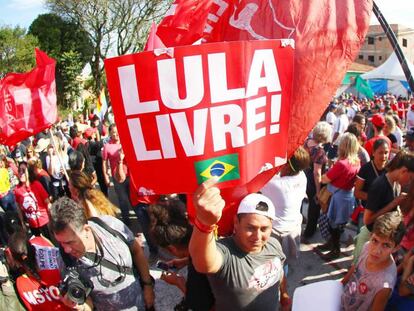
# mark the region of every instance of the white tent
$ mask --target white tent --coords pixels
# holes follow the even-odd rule
[[[401,66],[401,65],[394,51],[389,58],[380,66],[376,68],[371,71],[360,76],[366,80],[379,79],[392,80],[403,81],[407,81]],[[409,67],[412,74],[414,74],[414,66],[412,63],[408,63],[408,67]]]
[[[408,92],[406,88],[402,85],[402,81],[406,82],[407,80],[399,62],[397,56],[394,52],[382,65],[360,76],[365,80],[384,80],[384,84],[385,82],[387,91],[395,95],[407,96]],[[414,74],[414,66],[412,63],[408,63],[411,73]],[[371,89],[372,87],[375,93],[376,91],[371,83]]]

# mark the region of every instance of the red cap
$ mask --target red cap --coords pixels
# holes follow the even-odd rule
[[[385,119],[383,115],[379,114],[375,114],[372,118],[371,121],[373,124],[374,125],[378,127],[381,127],[385,125]]]
[[[92,137],[92,136],[96,131],[98,129],[94,128],[88,128],[88,130],[87,128],[83,134],[84,138],[88,139]]]

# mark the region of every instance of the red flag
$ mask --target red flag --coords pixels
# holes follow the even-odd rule
[[[18,142],[38,133],[49,127],[56,122],[57,118],[56,92],[55,79],[55,61],[46,54],[38,49],[36,49],[36,67],[28,73],[8,73],[0,82],[0,143],[10,146],[14,145]]]
[[[147,42],[145,46],[144,51],[152,51],[155,49],[161,48],[165,48],[166,47],[160,38],[158,37],[157,32],[157,25],[154,23],[152,23],[148,38]]]
[[[169,15],[161,22],[157,35],[169,46],[188,45],[200,39],[204,42],[294,38],[296,43],[293,99],[290,115],[290,126],[288,138],[288,156],[300,146],[320,117],[334,94],[348,68],[356,57],[368,30],[373,4],[372,0],[260,0],[221,0],[205,1],[202,7],[199,2],[190,0],[181,0],[174,3],[175,15]],[[225,233],[231,231],[232,216],[240,199],[249,193],[260,190],[278,169],[278,167],[257,176],[254,180],[244,186],[222,190],[222,194],[228,204],[224,212],[222,221]]]

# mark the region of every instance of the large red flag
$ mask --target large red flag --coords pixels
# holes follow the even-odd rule
[[[319,119],[335,92],[348,68],[356,57],[368,30],[373,4],[372,0],[235,0],[220,0],[204,1],[204,6],[200,6],[197,1],[187,0],[179,0],[174,3],[173,12],[163,20],[159,26],[157,34],[167,46],[175,46],[191,44],[199,39],[206,42],[294,38],[296,43],[294,71],[293,97],[290,115],[290,125],[288,137],[288,155],[292,154],[301,144]],[[233,216],[239,200],[248,193],[258,191],[273,175],[278,170],[275,168],[257,176],[254,180],[241,187],[222,189],[222,194],[228,204],[224,212],[221,224],[223,233],[230,231]],[[194,213],[190,205],[189,214]],[[177,14],[184,11],[187,15]]]
[[[11,146],[15,145],[16,143],[40,132],[49,127],[56,122],[57,118],[56,92],[55,77],[55,61],[42,51],[36,48],[36,67],[28,73],[8,73],[0,82],[0,143]]]

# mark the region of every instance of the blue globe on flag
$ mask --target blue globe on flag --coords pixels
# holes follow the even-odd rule
[[[211,176],[215,176],[219,177],[223,175],[225,171],[225,166],[221,163],[217,163],[212,166],[211,166],[210,170],[210,174]]]

